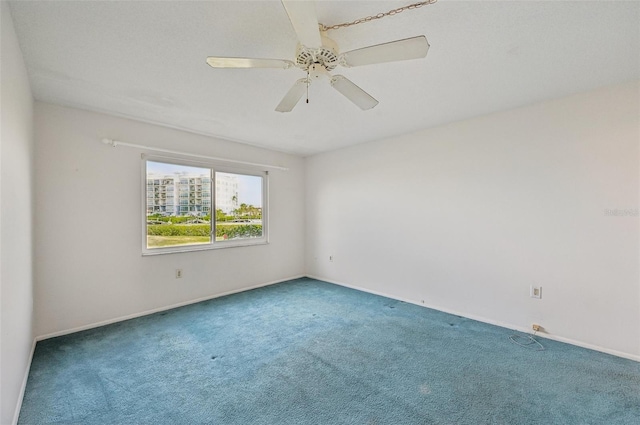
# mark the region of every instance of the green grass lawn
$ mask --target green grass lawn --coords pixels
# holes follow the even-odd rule
[[[197,244],[206,244],[210,243],[210,236],[151,236],[147,235],[147,248],[154,248],[170,246],[188,245]]]

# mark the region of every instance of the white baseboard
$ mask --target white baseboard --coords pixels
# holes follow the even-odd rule
[[[55,332],[35,337],[39,341],[99,327],[115,323],[140,317],[192,304],[233,294],[263,287],[300,278],[306,277],[305,274],[296,276],[242,288],[183,302],[178,303],[128,315],[93,323],[70,329]]]
[[[34,337],[32,344],[28,361],[27,368],[26,368],[18,398],[14,413],[12,424],[16,425],[18,421],[24,396],[32,362],[37,341]]]
[[[485,323],[525,333],[531,333],[529,328],[486,318],[457,311],[430,304],[425,304],[420,301],[402,298],[390,294],[372,290],[365,288],[312,275],[307,275],[307,277],[361,291],[412,304],[463,317]],[[536,337],[544,338],[561,342],[601,352],[623,358],[640,362],[640,355],[636,355],[606,348],[580,341],[558,335],[551,334],[546,333],[537,333]]]

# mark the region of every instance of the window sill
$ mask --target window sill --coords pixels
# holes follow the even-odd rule
[[[264,245],[269,245],[268,241],[263,239],[258,241],[233,241],[233,243],[221,242],[214,244],[167,247],[166,248],[146,249],[142,251],[142,256],[154,256],[159,255],[183,253],[203,251],[225,249],[245,247]]]

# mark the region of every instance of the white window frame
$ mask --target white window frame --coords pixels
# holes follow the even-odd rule
[[[249,166],[245,167],[230,166],[214,161],[184,159],[179,157],[142,154],[141,158],[142,182],[141,198],[142,236],[142,255],[146,256],[212,250],[269,244],[268,231],[268,203],[269,199],[268,188],[268,171]],[[147,248],[147,161],[178,165],[205,168],[209,168],[211,175],[211,203],[210,207],[211,219],[211,242],[207,244],[202,244],[171,246],[158,248]],[[216,172],[237,174],[262,177],[262,236],[258,238],[235,239],[223,241],[216,241],[216,223],[215,219],[216,211],[216,180],[215,176]],[[179,203],[173,207],[179,207]]]

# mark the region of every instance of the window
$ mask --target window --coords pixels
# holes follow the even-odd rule
[[[219,166],[164,158],[144,157],[143,207],[143,254],[145,255],[251,245],[267,243],[267,173],[260,171],[240,171]]]

